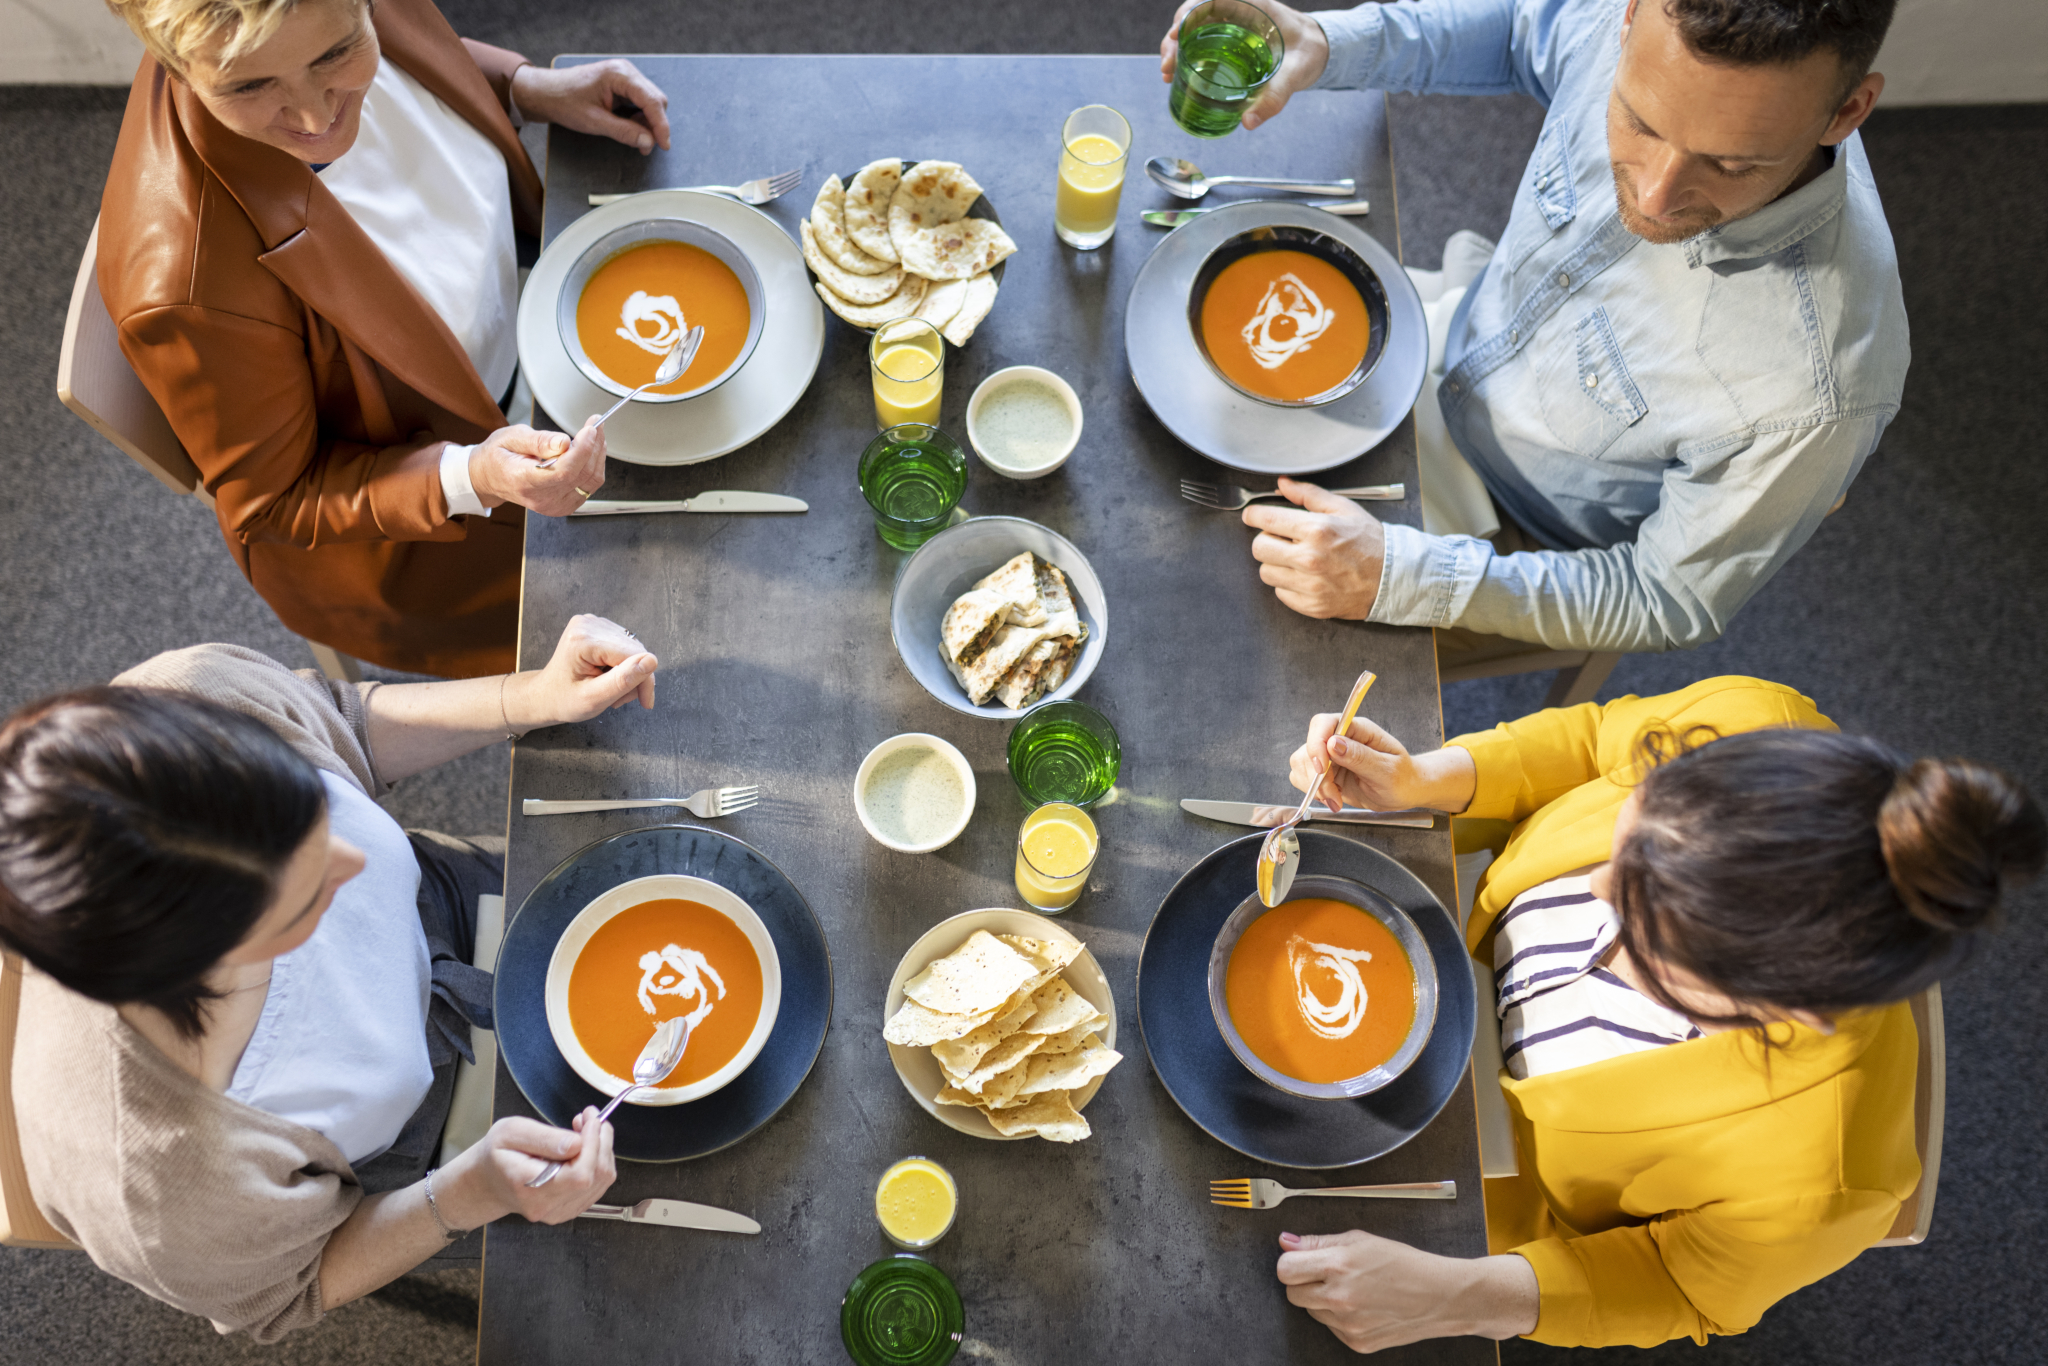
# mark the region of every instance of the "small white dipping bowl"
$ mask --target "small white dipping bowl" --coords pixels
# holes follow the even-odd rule
[[[945,739],[926,733],[905,733],[884,740],[866,755],[857,772],[854,785],[854,799],[857,816],[870,836],[885,847],[899,852],[919,854],[932,852],[950,843],[964,831],[972,815],[977,793],[974,774],[963,754]],[[909,749],[923,749],[937,754],[949,764],[961,781],[963,799],[961,809],[940,835],[922,843],[905,843],[879,826],[868,804],[868,786],[879,764],[891,756]]]
[[[768,930],[757,914],[733,892],[713,882],[687,875],[654,875],[625,882],[600,895],[579,912],[564,931],[551,956],[544,989],[546,1015],[552,1035],[565,1060],[582,1079],[608,1096],[614,1096],[632,1081],[609,1072],[588,1055],[573,1029],[568,1011],[568,983],[576,961],[594,933],[622,911],[651,900],[676,899],[698,902],[724,915],[743,931],[759,959],[762,975],[762,1006],[753,1031],[736,1055],[711,1076],[679,1088],[658,1087],[637,1091],[623,1103],[656,1107],[683,1104],[714,1093],[740,1075],[758,1055],[772,1031],[779,1009],[781,983],[779,958]]]
[[[1083,425],[1082,407],[1073,389],[1062,377],[1046,369],[1027,365],[1010,367],[996,371],[984,379],[971,396],[966,415],[967,429],[971,445],[984,464],[998,475],[1015,480],[1032,480],[1050,473],[1063,465],[1078,443]],[[1009,463],[993,452],[991,442],[978,426],[982,410],[992,398],[1020,384],[1046,389],[1063,401],[1072,423],[1071,437],[1055,458],[1026,466]]]

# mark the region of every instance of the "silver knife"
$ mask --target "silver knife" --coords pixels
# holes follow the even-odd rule
[[[710,1206],[669,1199],[649,1198],[630,1206],[592,1205],[577,1217],[614,1220],[759,1235],[761,1227],[755,1220],[734,1212]]]
[[[1196,218],[1214,210],[1210,208],[1192,208],[1188,209],[1150,210],[1141,213],[1142,220],[1154,226],[1172,228],[1191,222]],[[1369,213],[1369,202],[1364,200],[1303,202],[1291,200],[1279,201],[1247,200],[1235,202],[1280,202],[1308,208],[1319,208],[1327,212],[1342,216],[1362,216]]]
[[[1243,802],[1191,799],[1183,799],[1180,804],[1185,811],[1210,819],[1255,827],[1270,828],[1292,816],[1299,804],[1266,805]],[[1395,811],[1377,811],[1347,807],[1340,813],[1332,813],[1322,806],[1311,806],[1307,821],[1367,824],[1423,829],[1434,828],[1434,813],[1421,810]]]
[[[718,193],[728,198],[738,198],[729,192],[728,187],[716,186],[688,186],[684,187],[651,187],[647,190],[616,193],[592,193],[587,195],[589,206],[602,206],[622,201],[639,194],[677,190],[688,190],[697,192]]]
[[[686,500],[651,501],[643,500],[589,500],[571,512],[569,516],[591,516],[679,512],[702,513],[805,513],[809,505],[801,499],[778,494],[737,491],[709,491]]]

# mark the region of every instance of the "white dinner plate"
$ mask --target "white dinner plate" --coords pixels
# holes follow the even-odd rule
[[[1179,440],[1207,458],[1234,469],[1263,474],[1299,476],[1330,469],[1366,453],[1392,433],[1412,409],[1420,393],[1428,361],[1428,331],[1419,294],[1397,259],[1357,222],[1301,205],[1261,200],[1219,208],[1171,231],[1143,265],[1128,297],[1125,325],[1126,355],[1135,386],[1159,420]],[[1281,225],[1304,227],[1339,239],[1362,256],[1380,278],[1388,299],[1388,337],[1382,357],[1372,374],[1350,394],[1318,408],[1297,408],[1262,403],[1236,391],[1219,378],[1198,348],[1188,314],[1189,294],[1201,262],[1226,240],[1258,227]]]
[[[557,299],[571,266],[584,250],[613,229],[653,218],[681,218],[700,223],[725,235],[745,252],[758,272],[767,303],[761,341],[738,373],[707,395],[672,404],[627,404],[604,425],[608,454],[630,463],[659,466],[699,463],[733,451],[766,433],[795,405],[815,375],[825,339],[824,307],[813,291],[799,248],[775,221],[753,208],[720,196],[685,190],[655,190],[591,210],[562,232],[533,266],[519,304],[517,331],[520,362],[539,406],[572,433],[590,416],[606,411],[617,400],[592,384],[576,368],[557,330]]]
[[[935,924],[903,956],[889,986],[882,1018],[884,1026],[904,1002],[903,985],[933,961],[958,949],[976,930],[1064,942],[1080,942],[1078,937],[1054,920],[1026,911],[1014,909],[981,909],[960,914]],[[975,1137],[998,1140],[1029,1138],[1031,1134],[1002,1135],[978,1109],[937,1104],[936,1096],[947,1083],[930,1047],[887,1045],[899,1079],[919,1105],[946,1126]],[[1077,994],[1089,1001],[1108,1021],[1097,1032],[1107,1046],[1115,1048],[1117,1025],[1116,1006],[1105,975],[1086,946],[1061,974]],[[1070,1096],[1075,1110],[1081,1110],[1098,1090],[1104,1077],[1098,1076]]]

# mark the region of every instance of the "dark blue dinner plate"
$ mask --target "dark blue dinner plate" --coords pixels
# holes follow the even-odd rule
[[[1302,870],[1354,880],[1380,893],[1409,915],[1427,942],[1440,982],[1436,1023],[1424,1051],[1399,1078],[1377,1091],[1351,1100],[1316,1100],[1289,1095],[1266,1084],[1239,1063],[1223,1041],[1209,1006],[1207,975],[1212,946],[1222,925],[1256,885],[1256,859],[1263,832],[1247,835],[1214,850],[1177,882],[1154,917],[1141,952],[1136,1001],[1142,1037],[1155,1071],[1174,1100],[1200,1128],[1230,1148],[1265,1163],[1304,1169],[1344,1168],[1382,1156],[1419,1134],[1444,1107],[1465,1075],[1474,1036],[1476,1009],[1470,961],[1455,923],[1429,889],[1401,863],[1362,843],[1309,828],[1300,830]]]
[[[792,1097],[815,1063],[830,1024],[833,989],[830,957],[822,930],[803,896],[783,872],[751,845],[710,830],[683,824],[638,829],[602,839],[571,855],[534,888],[507,929],[496,969],[494,1002],[497,1046],[520,1090],[546,1121],[565,1128],[585,1106],[604,1104],[608,1098],[580,1078],[561,1055],[548,1026],[544,994],[548,964],[560,936],[583,907],[618,883],[656,874],[688,874],[719,884],[740,897],[760,916],[775,944],[782,975],[781,1002],[772,1032],[754,1062],[727,1086],[697,1101],[668,1107],[621,1106],[612,1116],[617,1157],[644,1162],[672,1162],[704,1156],[744,1139],[771,1119]]]

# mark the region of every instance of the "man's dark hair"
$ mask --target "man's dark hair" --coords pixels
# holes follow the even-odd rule
[[[1673,20],[1689,50],[1704,59],[1742,65],[1775,64],[1800,61],[1819,48],[1831,50],[1839,57],[1843,76],[1837,103],[1847,98],[1868,73],[1880,49],[1893,16],[1896,0],[1664,0],[1664,13]]]
[[[205,1004],[216,996],[203,979],[247,935],[276,895],[279,875],[327,808],[318,772],[261,722],[187,694],[136,688],[101,686],[31,703],[0,725],[0,942],[73,991],[109,1004],[142,1003],[161,1011],[188,1038],[203,1033]]]
[[[1740,1004],[1832,1014],[1905,999],[1961,963],[2009,889],[2040,872],[2048,855],[2048,817],[2020,784],[1998,770],[1966,760],[1912,759],[1870,739],[1805,729],[1772,729],[1714,739],[1646,737],[1637,762],[1652,766],[1640,785],[1637,824],[1617,852],[1613,870],[1622,944],[1636,962],[1678,965]],[[1670,1008],[1681,1009],[1650,967],[1648,992]],[[1746,1007],[1719,1023],[1760,1027],[1762,1017]]]

